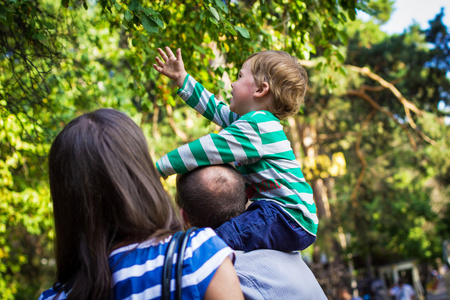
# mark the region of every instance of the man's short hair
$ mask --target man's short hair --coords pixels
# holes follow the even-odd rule
[[[189,222],[192,226],[217,228],[223,223],[245,211],[245,207],[247,200],[244,180],[239,172],[229,165],[215,165],[213,166],[199,167],[188,173],[180,176],[177,181],[177,188],[176,201],[179,207],[183,209],[189,218]]]

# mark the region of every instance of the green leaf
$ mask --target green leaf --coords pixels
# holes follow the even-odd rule
[[[129,30],[130,26],[129,27],[128,22],[125,18],[122,22],[122,24],[121,24],[124,29]]]
[[[133,15],[131,11],[130,10],[126,10],[124,14],[125,19],[129,21],[133,18]]]
[[[322,69],[323,63],[324,62],[320,62],[316,65],[315,69],[316,71],[320,71]]]
[[[62,0],[61,3],[62,6],[67,8],[69,5],[69,0]]]
[[[51,23],[46,21],[42,21],[42,25],[43,25],[48,29],[56,29],[56,26],[55,25]]]
[[[129,6],[128,7],[129,10],[134,11],[138,8],[140,7],[140,5],[136,0],[132,0]]]
[[[159,26],[153,20],[146,16],[145,15],[142,19],[142,24],[145,30],[150,33],[158,33],[159,31]]]
[[[209,9],[211,13],[217,21],[220,21],[220,17],[217,11],[214,7],[208,7],[208,9]]]
[[[217,5],[223,12],[228,13],[228,8],[226,4],[221,0],[215,0],[216,7]]]
[[[225,27],[228,32],[234,35],[238,34],[237,33],[233,26],[226,25],[228,26]]]
[[[202,21],[198,21],[195,25],[194,27],[197,32],[200,31],[200,30],[202,27],[203,26],[203,22]]]
[[[218,23],[218,22],[215,18],[209,17],[207,18],[213,23],[217,25]]]
[[[347,69],[341,66],[339,67],[339,71],[342,75],[347,76],[348,74],[348,73]]]
[[[367,5],[364,1],[357,1],[356,6],[359,10],[361,10],[366,13],[372,16],[376,16],[378,12],[376,9],[373,9]]]
[[[152,8],[148,7],[145,8],[141,10],[143,11],[145,15],[149,16],[153,16],[157,14],[156,13]]]
[[[0,18],[4,19],[6,21],[7,12],[5,8],[4,7],[0,5]]]
[[[346,33],[347,32],[341,31],[337,31],[337,35],[339,39],[342,43],[347,44],[348,42],[348,37]]]
[[[119,3],[115,2],[114,5],[117,11],[121,11],[122,9],[122,7]]]
[[[87,10],[88,10],[88,6],[86,1],[84,1],[83,4],[84,9]]]
[[[249,38],[250,36],[250,35],[247,29],[237,26],[235,26],[235,29],[245,38]]]
[[[349,10],[348,12],[350,20],[354,21],[356,18],[356,14],[354,10]]]
[[[154,17],[150,16],[149,18],[154,22],[160,27],[164,27],[164,22],[160,19],[158,17]]]
[[[40,32],[41,33],[38,33],[36,38],[37,38],[38,41],[45,45],[47,44],[47,37],[44,35],[46,34],[44,34]]]
[[[344,63],[345,62],[345,58],[341,52],[339,51],[337,51],[335,52],[338,59],[341,63]]]
[[[316,52],[316,47],[314,45],[310,43],[306,43],[305,46],[306,50],[311,53],[315,54]]]
[[[206,52],[205,48],[197,45],[198,44],[193,44],[194,49],[195,49],[199,52],[203,54],[206,54]]]

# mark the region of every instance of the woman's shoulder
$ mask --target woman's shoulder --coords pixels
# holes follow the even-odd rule
[[[227,254],[224,256],[230,256],[234,261],[234,253],[232,249],[228,247],[226,243],[219,237],[217,235],[213,229],[209,228],[203,228],[195,231],[191,233],[190,238],[187,245],[186,252],[186,257],[187,259],[191,256],[198,260],[206,260],[212,257],[221,251]]]
[[[197,248],[206,245],[213,245],[222,246],[222,244],[226,246],[226,245],[217,235],[213,229],[209,228],[199,228],[201,229],[197,229],[190,234],[189,242],[188,243],[188,247],[190,246],[189,245],[194,248]]]
[[[141,243],[128,245],[117,249],[112,252],[109,258],[109,263],[115,275],[123,270],[142,269],[142,273],[146,270],[157,270],[162,267],[166,250],[172,236],[169,236],[160,241],[156,241],[152,239]],[[187,245],[184,260],[195,269],[197,264],[202,264],[213,257],[217,252],[222,251],[232,258],[234,252],[227,246],[223,240],[219,238],[211,228],[202,228],[191,232]]]
[[[154,239],[150,239],[141,243],[136,243],[124,246],[114,250],[110,255],[110,260],[118,259],[122,260],[134,253],[135,254],[130,256],[145,257],[144,253],[155,257],[161,254],[164,254],[168,244],[172,238],[172,235],[158,241]],[[197,250],[198,248],[215,246],[221,248],[227,245],[216,235],[216,233],[210,228],[200,228],[191,232],[187,246],[191,250]]]
[[[183,274],[183,287],[186,283],[187,287],[192,284],[191,288],[196,290],[202,300],[208,286],[217,270],[226,258],[230,258],[234,263],[234,251],[219,237],[216,234],[211,228],[203,228],[192,233],[185,252]]]
[[[119,299],[127,298],[131,295],[142,297],[146,299],[156,298],[160,296],[160,288],[162,271],[164,264],[165,252],[169,242],[172,237],[170,236],[159,242],[156,242],[151,240],[143,243],[131,245],[117,249],[110,255],[110,265],[112,270],[113,282],[115,296]],[[211,228],[202,228],[192,232],[188,241],[184,257],[182,274],[183,282],[183,295],[188,299],[198,299],[190,297],[193,295],[201,295],[202,298],[211,279],[217,269],[227,257],[233,256],[233,252],[215,233]]]

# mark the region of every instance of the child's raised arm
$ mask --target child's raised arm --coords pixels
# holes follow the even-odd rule
[[[185,70],[180,47],[176,51],[176,57],[173,53],[170,48],[166,46],[165,48],[167,55],[163,50],[158,47],[158,51],[164,61],[164,62],[158,57],[155,58],[157,64],[153,64],[153,67],[160,73],[166,76],[175,81],[178,87],[182,88],[187,73]]]

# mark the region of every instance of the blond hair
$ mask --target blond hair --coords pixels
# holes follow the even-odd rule
[[[280,119],[284,119],[297,113],[300,107],[304,102],[308,80],[308,75],[296,58],[283,51],[274,51],[270,50],[255,53],[249,56],[245,61],[250,63],[255,82],[258,87],[262,87],[263,82],[269,83],[269,90],[272,96],[273,104],[269,109],[274,115]]]

